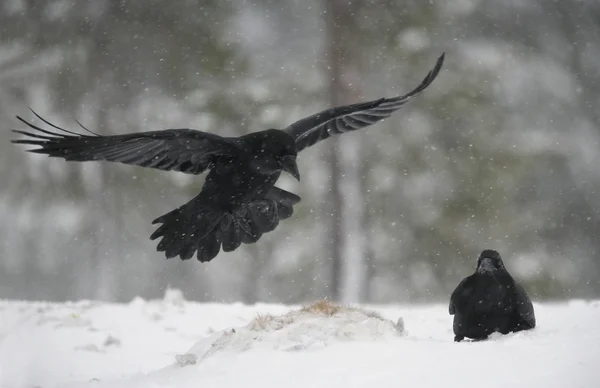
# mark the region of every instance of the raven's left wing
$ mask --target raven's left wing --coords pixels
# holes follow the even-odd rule
[[[515,294],[516,312],[530,328],[535,328],[536,324],[536,320],[533,305],[529,297],[522,286],[515,282]]]
[[[302,119],[292,124],[283,130],[294,138],[298,152],[312,145],[333,135],[364,128],[388,117],[413,97],[419,94],[429,86],[437,76],[444,62],[444,53],[438,59],[435,66],[427,75],[418,87],[406,95],[390,98],[383,98],[368,102],[332,108]]]

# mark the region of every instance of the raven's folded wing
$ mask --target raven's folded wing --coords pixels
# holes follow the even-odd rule
[[[470,275],[462,280],[452,293],[450,298],[449,309],[449,314],[453,315],[460,311],[464,313],[465,309],[469,309],[476,291],[475,288],[475,275]]]
[[[457,304],[461,302],[459,300],[464,292],[464,289],[469,278],[464,278],[459,284],[452,293],[450,298],[449,309],[449,313],[450,315],[454,315],[456,311]]]
[[[63,133],[43,129],[26,121],[17,115],[17,118],[35,132],[29,132],[18,130],[12,131],[29,137],[29,139],[12,141],[13,143],[34,145],[42,147],[28,151],[35,153],[46,154],[52,157],[60,157],[70,161],[109,161],[141,166],[164,170],[172,170],[192,174],[199,174],[205,171],[217,157],[233,157],[240,151],[232,140],[217,135],[189,129],[174,129],[108,136],[80,134],[63,129],[52,124],[33,112],[40,120]]]
[[[536,322],[535,314],[533,305],[529,297],[522,286],[516,282],[515,287],[515,295],[516,311],[521,317],[529,326],[529,328],[535,328]]]
[[[312,145],[333,135],[364,128],[388,117],[413,97],[419,94],[430,85],[437,76],[442,66],[444,59],[444,53],[438,59],[435,66],[427,75],[418,87],[406,95],[390,98],[383,98],[368,102],[331,108],[300,120],[292,124],[284,130],[294,138],[296,143],[296,148],[298,152]]]

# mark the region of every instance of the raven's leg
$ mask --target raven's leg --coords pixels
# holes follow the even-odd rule
[[[474,342],[484,341],[488,339],[488,335],[485,335],[481,336],[473,337],[472,340]]]
[[[159,223],[163,224],[150,236],[151,240],[162,237],[157,247],[157,251],[164,251],[167,258],[179,256],[183,260],[188,260],[198,251],[197,258],[202,262],[212,260],[220,251],[222,235],[220,231],[230,220],[229,214],[213,204],[206,203],[199,195],[189,202],[154,220],[153,224]]]
[[[279,219],[282,220],[289,218],[293,213],[293,206],[299,202],[301,198],[295,194],[291,193],[279,188],[274,186],[269,191],[266,196],[266,199],[274,200],[277,203]]]

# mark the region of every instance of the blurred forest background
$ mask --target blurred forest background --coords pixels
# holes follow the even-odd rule
[[[492,0],[183,0],[170,2],[154,0],[3,0],[0,13],[0,298],[67,300],[90,298],[114,301],[160,297],[167,287],[181,288],[188,300],[298,303],[323,296],[348,302],[397,302],[446,301],[459,280],[472,272],[481,249],[499,249],[511,274],[522,281],[534,300],[600,296],[600,1]],[[404,94],[416,86],[443,51],[447,59],[441,74],[426,92],[381,124],[316,145],[299,155],[302,183],[283,175],[278,185],[303,197],[293,216],[258,242],[208,262],[165,260],[150,237],[153,219],[184,203],[198,192],[204,178],[108,163],[70,163],[24,152],[27,147],[11,145],[11,129],[23,127],[14,115],[33,120],[29,107],[66,129],[78,130],[77,119],[93,131],[106,134],[188,127],[230,136],[271,127],[281,128],[302,117],[335,105]]]

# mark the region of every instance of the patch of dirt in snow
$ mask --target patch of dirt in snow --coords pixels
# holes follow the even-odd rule
[[[195,364],[219,352],[227,351],[240,352],[255,348],[289,351],[311,350],[323,348],[335,342],[354,340],[369,341],[401,336],[405,334],[402,317],[396,323],[382,317],[378,313],[360,308],[337,305],[326,300],[322,300],[285,314],[276,316],[269,314],[259,314],[245,326],[237,328],[229,328],[216,333],[200,341],[186,354],[176,356],[176,362],[181,366]]]

